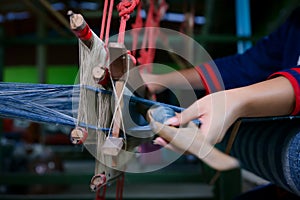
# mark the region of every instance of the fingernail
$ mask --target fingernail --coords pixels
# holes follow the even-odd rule
[[[154,141],[153,139],[153,144],[161,146],[164,146],[164,143],[161,138],[158,137],[158,139],[157,137]]]
[[[179,122],[177,117],[173,117],[168,119],[163,123],[166,125],[172,125],[180,123]]]
[[[154,146],[155,145],[159,145],[157,139],[156,139],[154,140],[153,141]]]

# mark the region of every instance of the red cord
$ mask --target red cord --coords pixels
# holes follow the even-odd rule
[[[101,24],[100,39],[103,40],[104,38],[104,29],[105,31],[105,42],[106,46],[108,45],[110,29],[111,20],[113,11],[114,0],[110,0],[109,11],[107,11],[108,7],[108,0],[105,0],[103,8],[102,22]]]
[[[134,11],[135,7],[139,4],[140,0],[123,0],[117,5],[117,9],[119,12],[119,16],[121,17],[120,26],[119,30],[118,43],[124,43],[125,32],[126,28],[126,23],[129,18],[130,18],[130,14]]]
[[[136,17],[135,23],[131,25],[132,29],[131,33],[132,35],[132,55],[135,56],[136,56],[136,52],[138,41],[139,31],[140,33],[142,26],[143,28],[143,21],[141,15],[142,2],[140,2],[138,6]]]
[[[124,173],[118,178],[117,182],[116,191],[116,200],[122,200],[123,195],[124,181],[124,177],[125,177]]]
[[[103,40],[104,34],[105,24],[107,12],[108,2],[108,0],[105,0],[103,10],[102,17],[102,21],[100,35],[100,39]]]
[[[105,199],[106,191],[107,186],[105,185],[97,191],[96,196],[96,200],[105,200],[106,198]]]
[[[148,27],[145,31],[145,32],[140,53],[140,58],[139,56],[138,61],[141,65],[145,66],[140,68],[140,70],[145,70],[143,71],[151,72],[152,70],[152,64],[155,57],[155,49],[156,39],[159,33],[158,34],[158,29],[153,29],[149,27],[157,27],[158,27],[160,22],[166,11],[168,7],[167,3],[163,0],[160,4],[158,10],[156,9],[154,4],[155,2],[154,0],[150,0],[150,5],[148,10],[147,17],[145,25],[145,27]]]
[[[113,10],[114,0],[110,0],[110,5],[109,9],[107,22],[106,26],[106,30],[105,43],[107,47],[108,45],[109,37],[110,29],[111,21]]]

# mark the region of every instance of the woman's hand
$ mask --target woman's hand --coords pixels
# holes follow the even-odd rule
[[[220,170],[226,170],[238,167],[239,165],[238,161],[234,158],[229,156],[214,148],[214,144],[222,139],[226,130],[235,120],[234,115],[232,111],[231,117],[227,118],[229,123],[226,122],[224,114],[225,107],[225,91],[206,96],[193,104],[187,109],[166,121],[166,123],[162,124],[154,121],[151,116],[151,109],[149,112],[151,129],[160,136],[154,140],[154,143],[165,147],[179,153],[189,153],[193,154],[215,169]],[[200,128],[194,124],[193,119],[198,119],[202,122]],[[232,120],[229,120],[232,116]],[[213,119],[216,119],[215,123]]]
[[[174,117],[170,118],[165,124],[161,124],[151,121],[152,129],[161,137],[153,142],[165,146],[167,143],[170,147],[187,151],[195,155],[209,163],[220,163],[216,160],[222,160],[218,153],[213,146],[222,140],[229,127],[239,118],[246,117],[277,116],[290,114],[293,110],[295,102],[294,90],[290,82],[285,77],[279,77],[245,87],[217,92],[206,96],[198,100],[185,110]],[[200,128],[190,127],[182,127],[188,125],[195,119],[201,120],[201,124]],[[228,167],[235,162],[227,160]],[[163,142],[162,138],[168,142]],[[177,129],[177,125],[181,127]]]

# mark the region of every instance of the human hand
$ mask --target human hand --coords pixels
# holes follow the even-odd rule
[[[167,145],[189,151],[211,165],[215,163],[215,159],[220,160],[220,158],[213,148],[214,144],[218,143],[223,139],[224,135],[229,128],[238,118],[245,117],[279,116],[289,114],[295,109],[296,103],[295,93],[292,85],[287,78],[281,76],[252,85],[234,89],[222,91],[210,94],[198,100],[185,110],[174,117],[170,118],[165,124],[161,124],[154,121],[150,121],[153,131],[157,133],[160,137],[166,140],[166,143],[159,139],[154,142],[163,146]],[[189,129],[175,128],[177,126],[186,126],[192,119],[197,119],[201,121],[201,127]],[[226,159],[223,164],[227,166],[233,166],[238,163],[236,160]],[[188,146],[179,140],[189,140]]]
[[[163,124],[156,122],[151,117],[151,111],[148,113],[152,130],[161,137],[156,138],[154,142],[155,143],[180,153],[186,153],[184,152],[192,153],[212,167],[218,170],[226,170],[240,166],[239,165],[237,160],[223,153],[214,147],[214,144],[221,141],[226,131],[236,119],[236,115],[233,111],[234,106],[230,106],[226,105],[226,92],[219,92],[204,97],[193,104],[181,113],[179,113],[174,117],[170,118]],[[201,127],[196,126],[191,120],[198,119],[201,121]]]
[[[190,153],[195,155],[199,158],[204,162],[214,169],[221,171],[223,171],[239,167],[239,162],[234,158],[222,152],[206,141],[202,134],[200,133],[198,128],[193,122],[189,122],[188,125],[182,128],[178,128],[170,126],[154,121],[152,117],[150,116],[152,130],[162,137],[155,138],[156,143],[159,143],[166,148],[174,151],[180,153]],[[162,143],[157,142],[161,140]],[[169,140],[169,143],[165,142]]]

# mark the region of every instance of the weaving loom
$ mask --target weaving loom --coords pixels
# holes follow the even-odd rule
[[[144,104],[137,102],[134,105],[134,109],[140,113],[134,120],[128,118],[127,115],[131,116],[131,110],[133,106],[130,102],[129,98],[125,98],[125,93],[135,96],[145,98],[149,97],[147,90],[140,75],[139,70],[135,67],[136,59],[125,47],[124,42],[126,22],[129,18],[129,15],[138,4],[141,10],[140,1],[121,1],[117,6],[121,18],[120,27],[117,43],[109,41],[109,35],[110,23],[114,2],[105,1],[101,27],[100,38],[93,32],[80,14],[75,14],[71,11],[69,11],[71,29],[79,40],[80,68],[80,89],[76,127],[71,133],[71,139],[74,144],[83,144],[86,148],[96,159],[95,174],[91,181],[90,186],[92,190],[97,191],[103,188],[103,192],[100,199],[104,198],[106,185],[112,181],[117,180],[117,190],[116,195],[119,200],[122,196],[122,190],[124,179],[123,174],[126,169],[127,163],[134,155],[135,148],[146,141],[151,141],[154,135],[149,128],[144,129],[144,135],[140,134],[137,138],[133,133],[129,134],[128,127],[146,124],[145,116],[147,109]],[[139,63],[147,64],[152,62],[154,58],[153,49],[150,53],[151,60],[139,60]],[[111,95],[104,92],[96,92],[91,90],[86,86],[104,91],[111,91]],[[149,56],[145,51],[143,57]],[[104,28],[105,29],[105,40],[104,37]],[[155,45],[153,41],[150,45]],[[86,123],[86,127],[81,125]]]
[[[110,22],[110,18],[112,11],[113,2],[110,2],[109,16],[106,23],[106,38],[103,42],[104,26],[103,22],[99,39],[94,32],[93,32],[80,14],[75,14],[71,11],[69,11],[71,29],[79,39],[80,67],[80,84],[81,86],[76,127],[71,134],[71,140],[75,143],[83,143],[88,151],[96,158],[95,173],[91,180],[90,184],[91,190],[98,191],[104,187],[103,192],[108,182],[118,179],[117,190],[116,195],[118,199],[122,197],[123,173],[126,169],[126,164],[134,154],[130,154],[139,143],[135,145],[127,139],[127,134],[125,131],[125,125],[123,117],[124,106],[125,102],[123,97],[126,89],[129,87],[131,92],[141,97],[146,97],[146,90],[138,71],[133,69],[135,61],[135,58],[129,54],[124,44],[124,38],[126,22],[129,18],[129,13],[133,11],[136,2],[127,2],[123,1],[118,4],[118,9],[120,10],[121,20],[118,42],[109,42],[108,39]],[[104,89],[111,91],[115,95],[110,95],[103,93],[96,93],[84,87],[86,86]],[[80,122],[93,125],[96,129],[79,126]],[[107,133],[100,129],[103,127],[108,127]],[[102,18],[106,20],[106,13]],[[103,193],[103,199],[105,194]]]
[[[137,113],[135,108],[142,105],[143,109],[147,109],[153,106],[157,106],[177,112],[181,112],[183,108],[146,99],[145,88],[135,92],[136,87],[133,82],[125,88],[123,82],[118,90],[114,88],[117,81],[128,81],[126,77],[128,69],[132,68],[133,60],[127,53],[125,46],[118,44],[105,45],[103,41],[83,26],[81,30],[87,31],[89,39],[75,31],[78,27],[73,28],[80,39],[79,42],[81,55],[80,84],[74,85],[23,84],[19,83],[0,83],[0,116],[8,118],[20,118],[42,123],[50,123],[70,126],[75,128],[71,135],[74,144],[83,144],[96,159],[95,174],[91,181],[91,188],[96,191],[122,175],[126,167],[126,163],[130,158],[122,152],[123,147],[128,153],[145,141],[152,141],[153,134],[141,139],[127,138],[126,133],[133,135],[143,132],[151,132],[151,128],[147,124],[142,113]],[[236,138],[231,150],[231,155],[237,158],[240,162],[242,167],[300,196],[300,159],[299,148],[300,144],[299,125],[299,117],[277,117],[272,118],[242,119]],[[125,126],[120,115],[121,109],[128,108],[130,113],[136,115],[140,122],[137,126]],[[111,80],[108,76],[108,70],[104,67],[114,65],[112,61],[117,60],[125,54],[126,58],[120,75],[118,70],[111,73]],[[108,150],[104,156],[101,146],[111,137],[118,138],[116,148],[111,151],[108,142]],[[117,121],[117,130],[122,130],[114,135],[110,135],[114,126],[113,122]],[[227,135],[221,145],[228,143],[231,129]],[[110,53],[115,50],[120,51],[114,55]],[[155,119],[163,122],[166,119]],[[158,117],[166,117],[164,114]],[[69,12],[70,16],[75,15]]]
[[[299,116],[290,117],[251,118],[241,119],[241,123],[231,150],[231,155],[235,157],[240,161],[241,167],[246,169],[269,181],[286,189],[296,194],[300,195],[300,181],[299,172],[300,166],[299,157],[300,137]],[[75,106],[78,106],[80,86],[78,85],[30,84],[26,83],[0,83],[0,116],[6,118],[11,118],[26,119],[40,123],[52,123],[57,125],[61,125],[74,127],[77,123]],[[128,99],[132,103],[141,103],[149,107],[154,106],[158,106],[180,112],[184,109],[182,108],[132,96],[125,95],[124,99]],[[226,135],[223,142],[219,145],[220,149],[224,149],[230,137],[231,128]],[[133,127],[132,130],[136,135],[140,129],[146,130],[150,130],[150,126],[143,126],[139,127]],[[97,92],[111,93],[104,90],[93,88],[88,89]],[[82,124],[82,126],[88,126],[92,129],[97,128],[90,125]],[[108,131],[106,128],[102,131]]]

